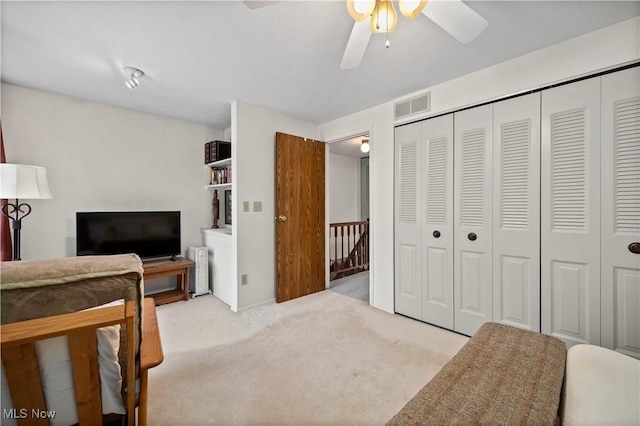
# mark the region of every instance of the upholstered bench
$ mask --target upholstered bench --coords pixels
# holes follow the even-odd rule
[[[553,425],[557,422],[566,358],[566,345],[554,337],[495,323],[486,323],[477,332],[431,381],[414,396],[387,424],[392,425],[490,424],[494,425],[513,424]]]

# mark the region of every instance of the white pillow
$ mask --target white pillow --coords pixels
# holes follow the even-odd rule
[[[71,359],[66,335],[37,342],[36,349],[45,399],[48,411],[53,411],[57,414],[50,421],[51,426],[64,425],[70,425],[78,423],[73,382]],[[101,388],[102,408],[103,414],[113,413],[120,414],[126,413],[121,394],[122,378],[118,356],[120,344],[120,325],[101,327],[97,332],[97,340]],[[3,367],[0,363],[2,371],[1,396],[2,424],[13,425],[17,424],[15,419],[5,418],[8,412],[13,406]],[[124,305],[124,300],[120,299],[88,310]]]

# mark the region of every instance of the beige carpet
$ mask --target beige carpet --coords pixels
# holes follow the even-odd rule
[[[397,315],[392,315],[371,307],[364,302],[328,290],[281,304],[270,304],[236,314],[214,296],[206,296],[157,308],[165,356],[164,362],[149,373],[149,423],[170,425],[225,424],[318,425],[383,424],[408,402],[467,341],[465,337]]]

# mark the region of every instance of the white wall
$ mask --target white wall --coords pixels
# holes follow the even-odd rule
[[[640,18],[635,18],[505,62],[433,87],[409,94],[401,99],[408,98],[427,90],[432,91],[432,109],[428,116],[508,95],[524,91],[569,78],[586,74],[640,59]],[[389,178],[389,171],[393,169],[393,101],[321,125],[319,137],[327,141],[338,140],[347,136],[361,133],[363,129],[372,129],[370,158],[371,210],[371,260],[370,299],[372,305],[387,311],[394,311],[393,240],[393,195],[393,179]],[[413,120],[424,117],[412,117]]]
[[[328,219],[329,223],[352,222],[360,220],[360,205],[361,201],[360,194],[361,179],[360,174],[360,158],[331,153],[329,153],[326,164],[328,188],[325,192],[328,192],[327,201],[329,205],[329,212]],[[354,241],[345,237],[342,241],[342,248],[338,247],[338,251],[339,257],[347,256]],[[329,229],[329,259],[336,259],[336,242],[330,227]]]
[[[329,185],[330,195],[329,199],[330,209],[329,219],[331,223],[359,221],[360,217],[360,158],[331,153],[329,157]]]
[[[146,114],[11,85],[2,84],[2,123],[7,162],[32,164],[46,167],[53,200],[31,200],[32,214],[24,220],[22,232],[22,259],[42,259],[75,255],[75,213],[79,211],[128,210],[181,210],[182,243],[183,255],[189,245],[201,245],[200,227],[211,227],[211,193],[204,190],[207,179],[207,172],[203,165],[203,144],[210,140],[223,138],[223,131],[204,126]]]
[[[566,41],[496,65],[468,75],[428,88],[431,92],[431,111],[424,116],[434,115],[502,97],[546,86],[550,84],[593,73],[617,65],[640,59],[640,16]],[[420,92],[416,92],[405,96],[409,98]],[[415,121],[417,117],[412,117],[410,121]]]
[[[233,196],[232,219],[234,231],[234,239],[237,249],[238,309],[240,310],[273,300],[275,296],[275,228],[274,219],[276,215],[275,206],[275,133],[280,132],[309,138],[317,139],[317,126],[307,123],[246,103],[234,101],[232,105],[232,120],[231,133],[233,164],[233,180],[232,184]],[[262,212],[253,212],[253,201],[262,201]],[[249,201],[251,212],[242,212],[243,201]],[[248,274],[248,285],[240,285],[241,274]]]

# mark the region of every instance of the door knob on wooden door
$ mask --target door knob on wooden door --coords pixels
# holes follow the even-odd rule
[[[279,222],[283,222],[286,221],[286,216],[284,215],[280,215],[276,217],[275,216],[275,220]]]

